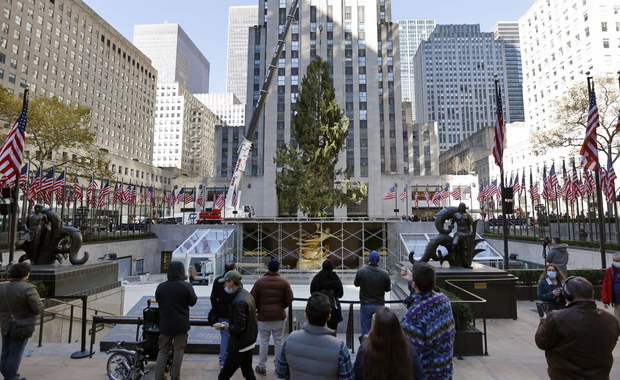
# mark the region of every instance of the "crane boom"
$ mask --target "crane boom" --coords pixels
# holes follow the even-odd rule
[[[238,152],[238,158],[226,196],[223,216],[227,218],[236,218],[245,216],[243,210],[237,213],[237,205],[239,204],[240,196],[239,186],[244,174],[248,158],[252,149],[254,135],[263,109],[270,84],[274,74],[277,70],[278,61],[285,44],[288,33],[299,5],[300,0],[293,0],[282,32],[279,36],[277,45],[260,91],[259,96],[244,138],[239,147]]]

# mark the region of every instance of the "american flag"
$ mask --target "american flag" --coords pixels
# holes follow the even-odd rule
[[[196,202],[199,206],[204,207],[205,195],[205,189],[203,186],[200,191],[199,195]]]
[[[137,200],[137,185],[133,185],[129,192],[129,203],[134,204],[136,204]]]
[[[382,199],[384,200],[388,200],[393,199],[396,197],[396,186],[393,186],[386,192],[382,195]]]
[[[4,182],[10,182],[20,172],[26,135],[27,116],[28,108],[28,98],[26,93],[22,111],[17,120],[13,125],[0,149],[0,175]]]
[[[419,204],[418,197],[418,188],[417,185],[415,190],[414,197],[414,207],[417,208],[418,208]]]
[[[425,193],[424,192],[425,199],[427,203],[427,205],[430,205],[431,199],[428,189],[428,186],[426,186]]]
[[[547,177],[546,170],[546,166],[543,170],[542,197],[544,199],[549,199],[551,198],[550,193],[550,182]]]
[[[601,190],[605,195],[608,184],[607,183],[607,175],[606,171],[603,167],[599,166],[599,178],[600,182]]]
[[[608,157],[607,168],[607,185],[605,189],[605,195],[609,203],[615,203],[615,180],[617,178],[612,162],[611,157]]]
[[[405,187],[403,191],[401,193],[399,197],[399,199],[403,202],[405,202],[407,198],[407,185],[405,185]]]
[[[497,110],[496,109],[495,131],[493,151],[493,156],[495,160],[496,165],[499,167],[501,172],[503,173],[503,156],[505,136],[505,130],[503,117],[502,102],[500,91],[498,88],[496,96]]]
[[[29,162],[22,167],[20,174],[19,182],[19,186],[21,187],[25,187],[28,182],[29,172]]]
[[[188,192],[189,191],[185,191],[185,194],[183,200],[184,205],[186,205],[192,202],[194,202],[195,196],[195,189],[193,188]]]
[[[41,168],[39,168],[33,179],[33,180],[29,187],[27,196],[30,202],[34,202],[35,199],[38,194],[39,193],[42,174]]]
[[[219,194],[217,198],[214,200],[213,207],[215,209],[221,209],[225,204],[225,197],[223,194]]]
[[[82,196],[82,190],[80,185],[79,182],[78,176],[76,174],[74,181],[74,183],[72,187],[72,193],[73,199],[77,202],[78,198],[81,201],[83,197]]]
[[[450,194],[449,187],[449,185],[445,185],[447,186],[440,192],[441,198],[443,200],[449,198]]]
[[[599,125],[599,117],[594,88],[593,85],[589,93],[589,110],[586,128],[586,133],[580,152],[584,168],[592,170],[598,170],[599,166],[597,139],[597,129]],[[587,84],[590,88],[590,83]]]
[[[550,191],[551,191],[550,195],[553,196],[558,185],[558,181],[555,169],[555,164],[553,163],[550,170],[549,175],[549,181]]]
[[[63,172],[62,172],[54,183],[53,188],[56,198],[56,203],[58,204],[62,204],[62,200],[63,198],[66,180],[66,173],[64,169]]]
[[[565,161],[564,160],[562,164],[563,174],[563,184],[559,190],[558,193],[559,197],[560,196],[568,197],[571,185],[570,180],[567,173],[565,165]]]
[[[533,180],[533,177],[531,167],[530,170],[530,193],[532,200],[532,201],[540,199],[539,198],[538,188],[535,184]]]
[[[481,186],[477,199],[480,203],[484,202],[484,201],[486,194],[486,189],[482,186]]]
[[[140,194],[139,199],[139,203],[142,204],[144,204],[146,200],[146,194],[145,189],[142,185],[139,192]]]
[[[497,180],[494,180],[486,187],[485,192],[485,197],[490,198],[492,198],[498,194],[499,188],[497,185]]]
[[[177,199],[175,194],[175,190],[173,188],[173,190],[169,196],[167,200],[168,202],[168,206],[170,207],[174,207],[175,204]]]
[[[98,200],[98,208],[103,208],[110,193],[110,183],[108,179],[105,185],[104,186],[102,181],[102,186],[99,193]]]
[[[519,194],[521,190],[521,185],[519,181],[519,176],[518,171],[512,186],[514,191],[515,195],[519,195]]]
[[[168,203],[168,196],[165,190],[164,191],[162,197],[162,203],[165,205],[169,204]]]
[[[572,201],[576,201],[583,193],[582,192],[582,187],[580,182],[578,176],[574,161],[573,160],[572,167],[572,173],[570,197],[568,198]]]
[[[587,192],[588,194],[592,195],[594,191],[595,187],[595,181],[592,175],[591,171],[584,168],[584,182],[586,186]]]
[[[234,209],[235,208],[237,207],[238,195],[236,189],[234,189],[232,197],[231,205]]]
[[[432,202],[435,206],[439,206],[442,198],[442,194],[443,190],[444,189],[440,190],[439,186],[436,186],[435,192],[434,193],[432,197]]]
[[[524,191],[526,191],[526,185],[525,172],[525,168],[523,171],[521,185],[521,189]]]
[[[128,184],[126,188],[122,191],[122,202],[125,203],[129,203],[131,198],[131,184]]]
[[[450,194],[454,200],[460,200],[461,198],[461,192],[460,187],[457,187],[451,191]]]
[[[176,198],[177,203],[180,203],[184,201],[185,193],[185,187],[184,187],[180,189]]]
[[[123,202],[123,193],[124,195],[123,188],[123,184],[121,181],[120,185],[118,182],[115,186],[114,192],[113,195],[113,201],[112,199],[113,204],[116,204],[118,202]]]
[[[54,169],[52,168],[42,180],[40,186],[40,192],[43,193],[47,192],[52,190],[54,186]]]
[[[95,205],[95,200],[93,194],[93,193],[97,186],[97,184],[93,176],[91,176],[89,184],[87,188],[86,197],[86,204],[89,205]]]
[[[471,186],[467,186],[463,191],[463,194],[466,194],[471,195]]]

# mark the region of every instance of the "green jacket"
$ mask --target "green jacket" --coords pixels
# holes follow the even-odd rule
[[[42,300],[40,298],[35,286],[24,280],[10,280],[12,281],[0,285],[0,323],[1,331],[3,336],[7,334],[9,330],[11,313],[7,304],[10,303],[11,309],[15,315],[22,316],[39,315],[44,309]]]

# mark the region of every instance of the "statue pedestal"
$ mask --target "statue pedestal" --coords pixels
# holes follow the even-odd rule
[[[115,288],[120,287],[120,283],[118,279],[118,264],[110,261],[84,265],[55,266],[53,265],[37,265],[32,267],[32,271],[30,276],[30,280],[37,280],[43,282],[47,287],[49,296],[91,295],[106,291]]]
[[[484,315],[488,318],[508,318],[517,319],[516,292],[516,277],[503,270],[474,262],[472,263],[473,269],[458,267],[448,267],[446,263],[442,267],[438,262],[432,261],[428,263],[435,266],[438,286],[451,292],[465,300],[473,300],[474,298],[457,289],[447,285],[446,281],[480,297],[486,300],[485,304],[473,303],[472,309],[477,318]],[[399,289],[399,293],[409,294],[406,281],[399,274],[395,278],[395,283]],[[399,265],[411,266],[410,262],[403,262]]]

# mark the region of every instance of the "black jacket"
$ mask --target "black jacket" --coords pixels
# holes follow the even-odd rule
[[[167,272],[168,276],[168,280],[158,285],[155,295],[157,301],[160,309],[160,333],[164,335],[176,335],[184,333],[190,330],[189,317],[189,307],[194,306],[197,301],[197,297],[191,284],[185,281],[185,270],[182,262],[175,261],[169,263]]]
[[[334,295],[336,299],[342,298],[344,294],[342,282],[336,273],[332,271],[320,270],[314,277],[311,282],[310,289],[311,294],[317,292],[321,292],[324,290],[332,290]],[[341,310],[340,308],[336,310],[332,310],[332,318],[330,319],[340,322],[343,320]]]
[[[226,293],[224,289],[224,283],[220,283],[219,281],[224,275],[217,277],[213,282],[212,292],[210,298],[211,303],[212,307],[216,308],[217,318],[224,318],[228,319],[230,314],[230,308],[234,295]]]
[[[239,350],[247,347],[255,343],[258,335],[256,308],[254,300],[251,294],[243,288],[239,288],[234,294],[234,298],[231,305],[229,328],[230,337],[228,343],[227,352],[239,352]]]

